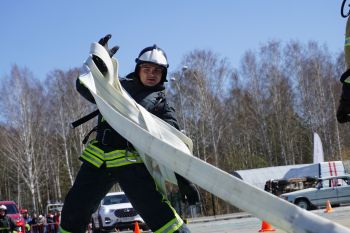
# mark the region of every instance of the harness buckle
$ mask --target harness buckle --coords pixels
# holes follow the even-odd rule
[[[132,159],[128,158],[129,151],[131,154],[131,152],[126,149],[125,150],[124,156],[127,161],[132,162],[137,162],[137,161],[136,157],[135,159]]]

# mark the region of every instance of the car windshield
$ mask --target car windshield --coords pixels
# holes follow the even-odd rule
[[[110,205],[124,203],[129,203],[129,201],[125,195],[110,195],[112,196],[107,196],[103,199],[103,203],[101,204],[106,205]]]
[[[317,185],[318,188],[329,188],[339,186],[345,186],[349,185],[349,181],[348,178],[330,178],[328,179],[320,180],[318,184]]]
[[[5,204],[5,205],[7,208],[7,214],[15,214],[19,213],[18,209],[17,209],[16,205],[12,204]]]
[[[61,203],[57,204],[51,204],[47,205],[47,214],[51,212],[61,212],[63,207],[63,204],[59,204]]]

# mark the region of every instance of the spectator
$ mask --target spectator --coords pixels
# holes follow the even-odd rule
[[[59,224],[60,223],[61,213],[59,210],[57,210],[54,215],[54,219],[55,223]]]
[[[55,226],[54,224],[55,228],[55,232],[58,232],[58,227],[60,223],[61,216],[61,212],[58,210],[56,210],[54,214],[54,218]]]
[[[50,211],[47,216],[46,218],[47,226],[47,232],[50,233],[54,232],[55,227],[54,226],[55,224],[54,215],[52,211]]]
[[[41,229],[41,225],[39,228],[38,223],[38,218],[37,214],[33,214],[32,220],[29,223],[29,224],[31,228],[32,233],[37,233],[41,232],[39,230],[40,227]]]
[[[47,223],[46,218],[42,215],[40,214],[38,218],[38,224],[36,224],[40,226],[38,227],[39,233],[45,233],[47,232],[46,227]]]
[[[4,205],[0,205],[0,233],[6,233],[11,232],[15,230],[16,226],[15,222],[8,216],[7,217],[6,211],[7,213],[7,207]]]
[[[29,225],[34,225],[38,224],[38,218],[37,214],[33,214],[33,217],[32,217],[30,222],[29,223],[28,221]]]
[[[29,224],[32,220],[32,218],[30,217],[27,209],[21,209],[21,214],[25,222],[25,226],[26,230],[27,233],[30,232],[30,224]]]

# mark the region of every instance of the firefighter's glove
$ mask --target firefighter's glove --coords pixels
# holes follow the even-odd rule
[[[112,36],[113,35],[109,34],[104,37],[100,39],[98,43],[103,46],[105,47],[105,48],[108,52],[111,58],[118,50],[119,48],[119,46],[115,46],[110,49],[108,47],[108,41]],[[93,54],[92,58],[94,62],[102,74],[105,75],[107,72],[107,68],[104,62],[98,57],[94,55]]]
[[[342,88],[342,92],[341,96],[340,101],[337,112],[337,119],[339,123],[343,123],[348,122],[350,121],[350,69],[349,69],[341,75],[341,77],[340,81],[341,81],[343,85]]]
[[[181,196],[182,201],[185,203],[187,201],[189,205],[194,205],[200,202],[200,198],[199,193],[197,188],[194,184],[189,182],[188,180],[183,177],[176,174],[177,182],[178,180],[178,185]]]

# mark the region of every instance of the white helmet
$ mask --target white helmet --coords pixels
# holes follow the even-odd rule
[[[0,210],[2,210],[6,211],[7,209],[8,208],[4,205],[0,205]]]
[[[138,58],[135,59],[136,63],[135,72],[138,73],[139,65],[143,63],[152,63],[160,66],[164,68],[163,74],[162,77],[162,82],[166,81],[167,69],[169,66],[165,52],[155,44],[152,46],[150,46],[143,49],[139,54]]]

